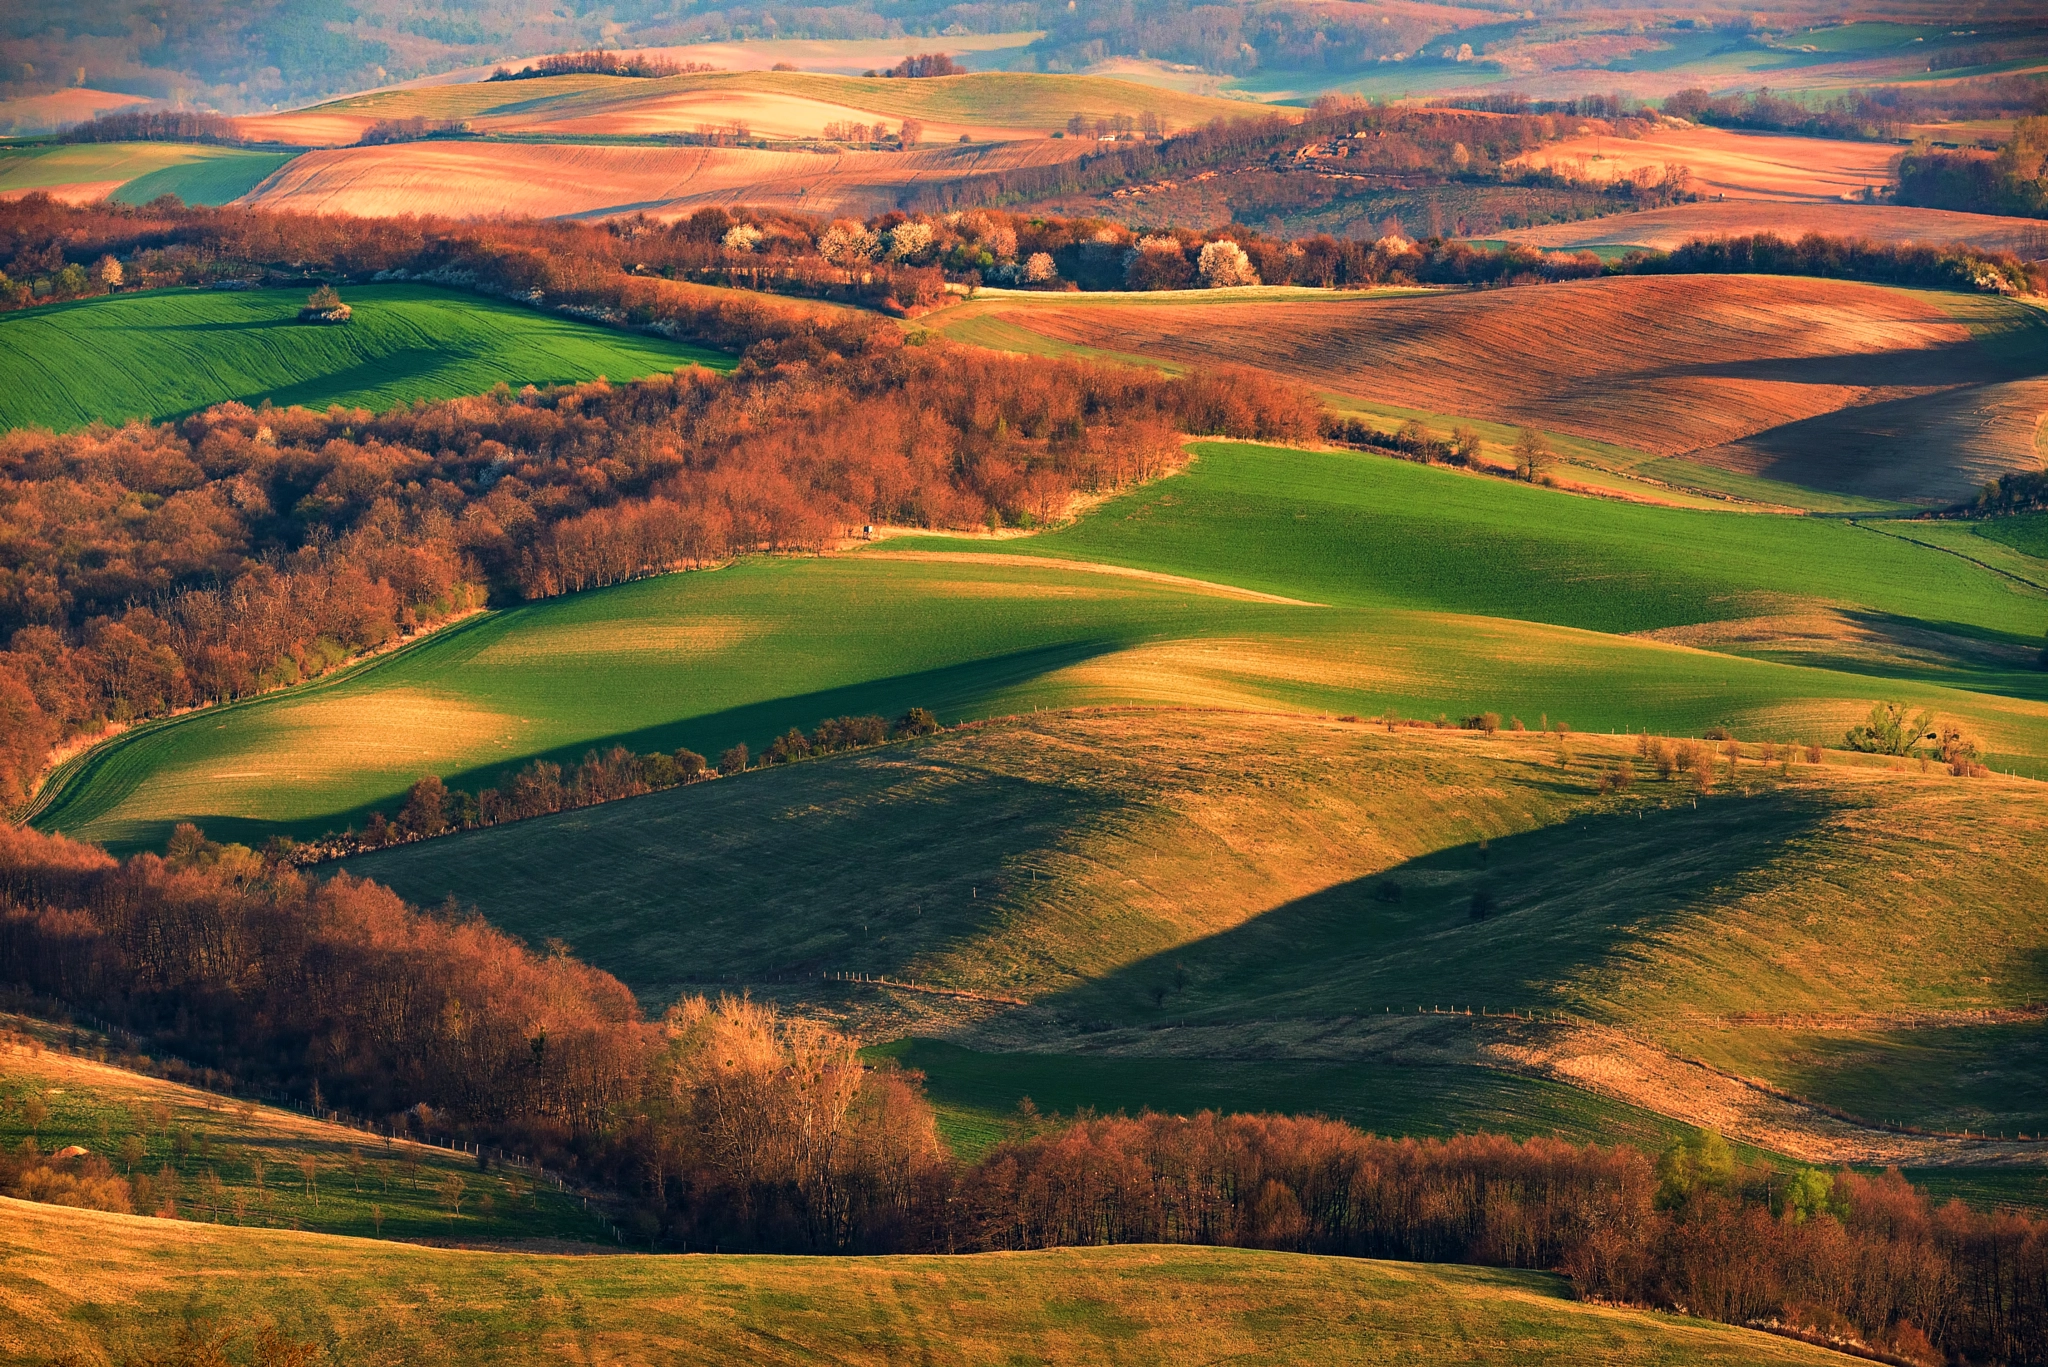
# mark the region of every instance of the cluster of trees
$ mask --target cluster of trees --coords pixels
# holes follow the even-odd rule
[[[919,79],[943,77],[966,74],[966,69],[957,64],[946,53],[927,53],[907,56],[894,66],[879,72],[868,71],[867,75],[888,78]]]
[[[1664,113],[1716,127],[1797,133],[1805,136],[1886,141],[1897,135],[1898,111],[1858,91],[1812,105],[1762,89],[1746,94],[1715,95],[1697,86],[1668,95],[1661,105]]]
[[[1243,73],[1263,68],[1304,69],[1352,69],[1412,51],[1443,29],[1422,14],[1371,12],[1326,6],[1287,5],[1227,6],[1193,0],[1159,0],[1139,6],[1117,0],[1080,0],[1074,5],[1046,5],[1034,23],[1047,31],[1027,51],[1042,70],[1059,72],[1080,70],[1117,55],[1147,56],[1217,72]]]
[[[89,121],[71,126],[60,135],[59,141],[67,143],[101,143],[143,141],[185,142],[220,145],[241,145],[247,142],[231,119],[214,113],[182,110],[141,110],[104,113]]]
[[[0,828],[0,969],[26,988],[96,1012],[155,1044],[230,1072],[242,1085],[281,1089],[412,1130],[510,1144],[620,1194],[636,1236],[658,1246],[793,1251],[964,1251],[1143,1241],[1212,1244],[1563,1270],[1581,1295],[1674,1308],[1739,1324],[1774,1322],[1924,1361],[1939,1355],[2011,1362],[2048,1361],[2048,1221],[1932,1204],[1899,1177],[1745,1166],[1711,1133],[1674,1146],[1655,1162],[1636,1150],[1478,1136],[1439,1141],[1375,1139],[1334,1120],[1204,1114],[1053,1122],[1021,1109],[1011,1139],[971,1165],[946,1154],[915,1074],[864,1064],[845,1035],[749,1001],[686,999],[650,1023],[621,984],[554,946],[539,954],[472,918],[419,914],[377,885],[341,875],[322,883],[236,847],[189,839],[167,857],[140,854],[123,863],[61,838]]]
[[[1812,276],[1981,293],[2034,296],[2048,291],[2048,269],[2008,253],[1987,252],[1961,243],[1938,246],[1887,243],[1809,233],[1795,240],[1764,234],[1692,239],[1667,254],[1630,254],[1608,268],[1619,274],[1751,273]]]
[[[849,751],[936,733],[941,726],[930,710],[914,706],[892,723],[881,716],[845,716],[822,720],[809,735],[793,726],[756,756],[743,741],[720,753],[715,765],[691,749],[637,754],[619,745],[602,754],[591,750],[572,772],[551,761],[532,760],[501,787],[487,787],[477,792],[449,788],[438,775],[426,775],[410,787],[395,819],[372,810],[359,833],[352,830],[303,843],[276,836],[265,853],[304,865],[402,843],[611,801],[803,759]],[[174,849],[201,838],[195,828],[181,824],[174,837]]]
[[[1318,406],[1305,389],[1251,371],[1168,378],[1147,372],[902,342],[900,333],[827,320],[819,326],[767,327],[730,378],[697,369],[635,382],[494,393],[372,414],[220,406],[174,424],[0,435],[0,706],[0,802],[19,803],[54,743],[104,725],[293,683],[487,601],[547,597],[758,551],[823,550],[863,523],[985,528],[1056,521],[1077,492],[1121,488],[1171,467],[1184,430],[1281,441],[1313,436]]]
[[[1917,146],[1900,159],[1896,197],[1903,204],[1981,213],[2048,218],[2048,115],[2016,119],[2009,141],[1995,154],[1978,151],[1943,151]]]
[[[1020,168],[977,178],[910,187],[902,201],[904,209],[927,212],[987,205],[1024,204],[1183,180],[1213,170],[1233,182],[1219,188],[1235,206],[1236,186],[1248,177],[1278,177],[1307,185],[1327,170],[1300,155],[1310,148],[1343,149],[1344,188],[1355,190],[1367,176],[1380,183],[1443,184],[1452,181],[1563,184],[1555,174],[1506,167],[1517,155],[1576,132],[1582,121],[1566,114],[1495,115],[1446,107],[1390,106],[1342,96],[1325,96],[1299,120],[1277,115],[1214,122],[1158,141],[1116,141],[1087,156],[1045,166]],[[1626,183],[1599,190],[1614,207],[1636,207],[1649,188]],[[1626,136],[1643,126],[1623,119],[1612,126],[1617,136]],[[1270,186],[1252,192],[1271,198]]]
[[[703,63],[678,61],[647,52],[588,50],[548,55],[515,71],[499,65],[487,81],[512,81],[573,74],[596,74],[640,78],[658,78],[715,71],[716,67]]]

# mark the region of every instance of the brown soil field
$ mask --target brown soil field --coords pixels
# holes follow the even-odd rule
[[[1624,139],[1596,132],[1544,146],[1520,157],[1521,164],[1549,167],[1585,179],[1619,180],[1644,171],[1661,178],[1668,167],[1682,166],[1688,170],[1692,189],[1733,198],[1801,201],[1838,200],[1868,187],[1888,184],[1898,149],[1890,144],[1821,139],[1695,126],[1665,129],[1641,139]]]
[[[700,89],[645,97],[620,96],[597,106],[552,113],[541,111],[488,115],[474,122],[479,131],[569,135],[651,135],[687,133],[736,121],[745,124],[754,137],[778,140],[818,139],[828,124],[848,122],[870,123],[880,117],[873,111],[848,104],[774,91]],[[925,123],[924,138],[927,142],[952,142],[964,136],[976,143],[1042,137],[1040,130],[972,121],[934,121]]]
[[[1944,501],[1964,497],[1998,472],[2041,468],[2032,433],[2044,400],[2040,349],[2016,343],[2037,321],[2022,305],[1785,276],[1616,277],[1521,289],[1305,302],[1148,304],[1022,299],[1003,319],[1064,343],[1191,364],[1251,364],[1345,395],[1427,411],[1539,427],[1823,489],[1865,496]]]
[[[0,134],[27,134],[53,131],[71,124],[88,121],[102,113],[149,102],[146,97],[84,88],[72,88],[48,94],[0,100]]]
[[[1810,232],[1896,243],[1965,244],[1992,251],[2009,251],[2030,259],[2048,256],[2048,223],[2036,220],[1928,209],[1843,202],[1803,202],[1735,199],[1687,204],[1572,223],[1503,231],[1497,237],[1547,248],[1637,245],[1667,251],[1692,238],[1770,233],[1793,238]]]
[[[920,180],[959,180],[999,170],[1066,159],[1094,144],[1039,139],[992,145],[929,148],[911,152],[780,150],[733,148],[570,146],[437,142],[313,151],[292,161],[238,202],[267,208],[377,216],[440,214],[458,217],[521,216],[598,216],[637,212],[675,216],[707,204],[756,204],[819,214],[880,212],[894,206],[904,186]]]

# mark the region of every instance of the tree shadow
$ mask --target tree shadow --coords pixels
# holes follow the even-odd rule
[[[1759,878],[1787,843],[1821,826],[1842,804],[1826,792],[1783,788],[1756,794],[1674,798],[1669,804],[1582,816],[1522,834],[1447,848],[1283,905],[1227,931],[1147,958],[1050,999],[1048,1004],[1072,1021],[1095,1027],[1233,1023],[1280,1018],[1324,1019],[1423,1008],[1524,1009],[1578,1006],[1587,971],[1626,973],[1648,962],[1655,934]]]

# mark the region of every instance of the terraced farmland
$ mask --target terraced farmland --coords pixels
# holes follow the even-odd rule
[[[382,409],[404,401],[480,392],[502,382],[515,386],[587,380],[601,374],[621,380],[692,364],[730,367],[731,358],[658,338],[617,332],[469,295],[421,286],[376,284],[346,291],[355,318],[345,326],[308,326],[295,322],[304,292],[286,290],[153,292],[92,298],[0,317],[0,346],[9,353],[8,385],[0,393],[0,425],[70,429],[95,421],[163,418],[228,400],[323,408],[331,404]]]
[[[506,1364],[553,1362],[572,1352],[625,1360],[886,1363],[925,1353],[972,1364],[1014,1361],[1168,1363],[1223,1350],[1243,1364],[1300,1362],[1307,1355],[1339,1365],[1475,1360],[1525,1367],[1554,1364],[1839,1365],[1840,1355],[1752,1330],[1573,1302],[1560,1279],[1537,1274],[1224,1249],[1133,1247],[959,1257],[545,1257],[406,1248],[324,1236],[151,1221],[0,1200],[10,1274],[0,1292],[0,1362],[40,1362],[53,1350],[126,1352],[161,1349],[166,1312],[245,1349],[264,1328],[319,1345],[342,1361],[374,1353],[419,1363]]]

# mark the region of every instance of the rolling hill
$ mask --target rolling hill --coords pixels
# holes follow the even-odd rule
[[[2048,253],[2048,227],[2034,220],[1887,205],[1731,199],[1706,201],[1582,221],[1500,231],[1498,238],[1550,249],[1635,246],[1668,251],[1695,237],[1748,235],[1767,232],[1793,239],[1810,232],[1894,242],[1959,243],[1990,251],[2009,251],[2032,259]]]
[[[1518,164],[1553,169],[1577,179],[1616,180],[1647,172],[1652,180],[1662,179],[1668,167],[1684,167],[1690,187],[1708,198],[1831,203],[1889,184],[1897,151],[1889,144],[1688,126],[1661,129],[1638,139],[1621,139],[1608,135],[1583,134],[1546,145],[1521,157]]]
[[[654,337],[618,332],[471,295],[414,285],[371,285],[347,290],[354,317],[345,327],[297,324],[303,290],[163,291],[98,297],[0,316],[0,345],[11,355],[7,387],[0,394],[0,426],[69,429],[97,421],[164,418],[229,400],[324,408],[332,404],[380,409],[411,400],[480,392],[498,384],[579,382],[601,374],[621,380],[692,364],[730,367],[731,358]]]
[[[1657,1127],[1636,1111],[1573,1104],[1523,1079],[1565,1081],[1807,1158],[1956,1162],[1956,1154],[1838,1128],[1739,1090],[1675,1099],[1652,1090],[1674,1060],[1706,1052],[1721,1067],[1864,1113],[1872,1070],[1895,1064],[1880,1118],[1940,1128],[2040,1129],[2048,1114],[2027,1100],[2047,979],[2024,951],[2048,925],[2035,839],[2048,812],[2037,784],[1859,765],[1766,764],[1754,745],[1708,794],[1645,773],[1635,791],[1606,794],[1601,777],[1636,749],[1627,739],[1382,728],[1309,717],[1183,708],[1032,715],[900,748],[762,773],[362,856],[347,865],[426,905],[452,896],[533,942],[560,938],[658,1006],[685,992],[753,991],[844,1020],[870,1040],[930,1036],[1010,1059],[931,1056],[936,1073],[1000,1076],[1018,1054],[1085,1056],[1091,1070],[1057,1085],[1092,1106],[1245,1104],[1330,1111],[1384,1133],[1479,1126],[1659,1143]],[[1586,1022],[1637,1039],[1643,1077],[1578,1075]],[[1814,1039],[1855,1045],[1843,1058],[1813,1057]],[[1444,1097],[1433,1111],[1412,1101],[1417,1089]]]
[[[67,203],[87,203],[108,197],[124,203],[145,203],[163,194],[172,194],[189,204],[221,205],[239,197],[291,160],[293,154],[251,149],[170,143],[98,143],[67,146],[0,148],[0,197],[11,197],[39,190]]]
[[[1760,478],[1863,500],[1941,502],[1969,498],[1987,478],[2043,468],[2034,438],[2042,410],[2047,327],[2040,312],[2015,302],[1819,279],[1743,276],[1630,276],[1562,283],[1537,289],[1310,301],[1016,295],[975,301],[932,320],[946,330],[975,329],[974,339],[1006,345],[987,331],[993,319],[1048,347],[1191,365],[1251,364],[1353,399],[1544,428],[1645,453],[1616,463],[1682,486],[1743,492],[1739,479]]]
[[[124,1174],[139,1174],[151,1183],[151,1214],[166,1206],[186,1218],[242,1229],[300,1229],[365,1238],[483,1241],[612,1240],[609,1230],[574,1194],[517,1166],[484,1173],[467,1153],[385,1137],[265,1104],[233,1098],[123,1068],[110,1062],[106,1038],[20,1016],[0,1015],[0,1141],[13,1151],[32,1138],[44,1154],[77,1145],[106,1159]],[[24,1104],[30,1096],[42,1099],[48,1116],[32,1131]],[[450,1206],[450,1178],[462,1183],[460,1209]],[[132,1139],[140,1142],[132,1163],[122,1147]]]
[[[877,214],[895,206],[905,186],[920,181],[954,181],[1069,158],[1094,145],[1044,139],[895,151],[808,147],[777,148],[602,145],[455,140],[309,152],[291,161],[248,194],[243,202],[256,207],[377,217],[418,213],[461,217],[516,216],[599,216],[643,212],[660,217],[683,215],[701,206],[747,204],[818,214]]]
[[[165,1312],[244,1351],[265,1328],[347,1360],[369,1355],[422,1363],[550,1363],[571,1355],[613,1360],[887,1363],[925,1356],[960,1362],[1165,1363],[1225,1351],[1244,1364],[1300,1362],[1305,1354],[1337,1364],[1481,1361],[1505,1364],[1832,1364],[1841,1355],[1751,1330],[1569,1301],[1559,1279],[1535,1274],[1233,1250],[1146,1246],[961,1257],[544,1257],[409,1248],[323,1236],[144,1220],[0,1200],[0,1242],[11,1272],[0,1292],[0,1361],[43,1361],[51,1351],[162,1351]]]
[[[549,135],[639,135],[687,133],[740,120],[759,138],[819,139],[828,123],[916,118],[933,140],[953,141],[964,133],[977,142],[1037,139],[1064,128],[1075,113],[1087,119],[1152,112],[1169,130],[1248,115],[1246,104],[1101,77],[992,72],[916,80],[865,78],[807,71],[721,71],[648,79],[588,74],[379,91],[284,114],[248,116],[239,121],[248,137],[307,146],[334,146],[354,141],[378,119],[469,120],[478,131]]]
[[[274,829],[310,836],[357,821],[428,771],[478,786],[537,755],[573,762],[592,744],[718,752],[837,714],[931,706],[950,720],[1077,704],[1198,704],[1343,713],[1546,712],[1583,729],[1691,733],[1717,723],[1755,734],[1834,743],[1874,698],[1905,693],[1963,721],[2006,766],[2035,770],[2048,752],[2048,708],[2036,657],[2043,592],[1953,554],[1841,521],[1647,507],[1589,499],[1368,456],[1210,443],[1190,471],[1109,503],[1066,531],[998,542],[935,538],[820,559],[763,559],[522,606],[464,624],[345,679],[138,729],[92,754],[36,819],[39,825],[128,849],[159,843],[178,819],[258,842]],[[1683,645],[1645,637],[1681,628],[1697,634]]]

